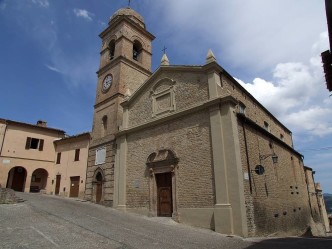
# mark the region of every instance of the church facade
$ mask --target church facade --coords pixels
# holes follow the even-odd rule
[[[130,8],[119,9],[111,18],[108,27],[100,35],[102,46],[94,110],[94,116],[88,160],[85,199],[124,210],[151,216],[163,216],[172,217],[175,221],[211,229],[224,234],[235,234],[241,236],[262,236],[272,234],[303,234],[313,222],[304,169],[303,156],[293,148],[292,133],[249,93],[223,68],[218,64],[212,52],[208,52],[205,64],[200,66],[178,66],[170,64],[165,53],[159,68],[155,72],[151,72],[152,44],[154,36],[147,31],[142,16]]]

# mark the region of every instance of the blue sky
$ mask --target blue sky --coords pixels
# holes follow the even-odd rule
[[[219,63],[282,122],[293,132],[295,148],[304,155],[304,164],[316,170],[316,180],[321,182],[325,192],[332,192],[332,98],[326,88],[323,77],[320,53],[328,49],[328,40],[324,1],[308,0],[253,0],[249,1],[235,0],[207,0],[203,1],[187,0],[132,0],[131,6],[144,17],[147,29],[156,36],[153,46],[153,71],[159,66],[163,47],[167,47],[167,55],[171,64],[198,65],[204,64],[208,48],[212,49]],[[107,27],[108,19],[117,9],[128,6],[127,0],[0,0],[0,78],[1,84],[0,117],[34,124],[39,119],[46,120],[49,126],[62,129],[71,135],[91,130],[97,78],[101,40],[97,35]]]

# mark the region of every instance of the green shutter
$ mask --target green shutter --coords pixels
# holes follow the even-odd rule
[[[41,139],[39,141],[39,151],[43,151],[44,141],[45,140]]]
[[[31,137],[27,137],[25,149],[27,150],[30,149],[31,139]]]

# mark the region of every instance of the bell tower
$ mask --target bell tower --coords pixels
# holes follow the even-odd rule
[[[99,35],[102,41],[102,45],[100,55],[100,64],[97,73],[98,78],[96,90],[93,124],[88,160],[85,199],[106,205],[112,206],[113,201],[114,161],[116,149],[115,147],[115,136],[122,121],[122,108],[120,104],[124,98],[130,95],[140,87],[151,74],[152,42],[155,37],[150,33],[146,29],[143,17],[132,9],[128,7],[120,9],[114,13],[111,17],[107,28]]]

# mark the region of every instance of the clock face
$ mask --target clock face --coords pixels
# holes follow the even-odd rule
[[[109,89],[112,83],[113,78],[112,75],[107,75],[104,80],[103,83],[103,91],[105,91]]]

